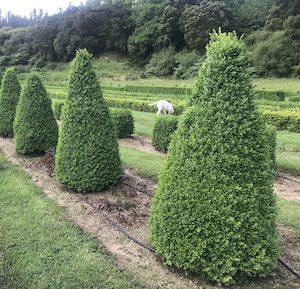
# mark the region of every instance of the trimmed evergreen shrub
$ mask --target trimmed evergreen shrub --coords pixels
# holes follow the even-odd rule
[[[77,51],[76,56],[72,64],[69,85],[68,98],[63,110],[55,163],[55,172],[60,182],[73,189],[80,192],[99,191],[117,182],[121,179],[123,173],[119,153],[116,133],[108,106],[103,97],[101,91],[96,75],[91,64],[91,56],[85,48]]]
[[[57,145],[58,130],[55,118],[51,106],[51,102],[44,87],[40,78],[37,74],[31,74],[27,78],[17,106],[16,115],[14,122],[14,140],[17,153],[26,154],[43,152]]]
[[[206,276],[210,280],[225,284],[230,284],[247,277],[266,276],[276,268],[278,253],[277,237],[275,223],[276,212],[275,197],[273,193],[273,179],[269,145],[265,126],[254,105],[254,95],[249,72],[249,63],[244,44],[233,34],[214,33],[207,49],[207,57],[201,69],[194,93],[193,101],[195,105],[189,108],[181,117],[176,131],[169,147],[168,156],[160,175],[157,189],[154,199],[150,217],[150,238],[158,254],[163,256],[167,264]]]
[[[167,152],[169,144],[170,144],[171,138],[177,127],[178,123],[178,118],[175,116],[164,115],[157,118],[154,126],[153,133],[152,143],[156,150],[163,152]]]
[[[117,133],[118,138],[126,138],[131,136],[134,132],[134,120],[131,111],[128,109],[121,109],[114,108],[110,109],[111,114]]]
[[[13,68],[8,68],[3,76],[0,94],[0,134],[3,136],[13,136],[13,124],[16,112],[16,107],[19,99],[20,93],[21,88],[15,71]]]
[[[268,140],[270,152],[271,159],[272,163],[272,167],[273,171],[275,170],[276,166],[276,127],[275,127],[271,125],[267,125],[266,128],[266,132]]]

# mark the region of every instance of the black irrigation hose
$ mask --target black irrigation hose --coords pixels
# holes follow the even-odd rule
[[[107,216],[106,217],[106,218],[111,225],[119,232],[126,236],[126,237],[142,247],[152,252],[155,252],[155,249],[151,246],[150,245],[143,242],[132,236],[119,224],[111,218]],[[87,201],[81,196],[79,194],[79,199],[90,207],[94,209],[95,211],[99,213],[99,209],[97,208],[92,204]]]
[[[288,180],[296,183],[300,184],[300,181],[295,180],[285,176],[277,173],[278,174],[274,174],[274,176]]]
[[[299,279],[300,279],[300,274],[295,271],[286,263],[282,260],[283,259],[278,258],[279,263],[283,265],[285,268]]]
[[[150,193],[146,192],[148,191],[141,190],[137,188],[126,182],[124,182],[125,185],[141,193],[145,194],[150,197],[153,197],[154,195]]]
[[[110,223],[116,230],[120,232],[128,238],[137,244],[146,249],[147,249],[152,252],[155,252],[155,249],[151,246],[139,240],[132,236],[122,227],[115,221],[112,218],[108,217],[107,218]]]

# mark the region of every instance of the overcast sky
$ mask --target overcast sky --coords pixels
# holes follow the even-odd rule
[[[25,16],[29,16],[30,12],[35,8],[39,11],[39,9],[43,9],[44,13],[47,11],[49,15],[54,14],[58,12],[60,7],[61,8],[63,9],[67,8],[70,2],[75,6],[79,6],[81,2],[85,3],[85,0],[29,0],[0,0],[0,9],[2,10],[2,14],[6,14],[8,12],[6,11],[10,11],[14,14]]]

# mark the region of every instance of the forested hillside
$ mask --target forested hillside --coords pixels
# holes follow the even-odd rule
[[[112,51],[129,56],[131,62],[140,65],[146,65],[146,73],[158,76],[169,76],[174,75],[178,78],[187,78],[194,75],[203,59],[202,57],[211,32],[220,28],[224,31],[236,30],[239,36],[244,35],[252,56],[254,71],[258,76],[300,76],[300,0],[265,0],[225,0],[221,1],[191,0],[87,0],[85,4],[79,7],[71,6],[55,15],[49,16],[42,11],[33,11],[29,18],[21,17],[10,13],[0,16],[0,66],[34,66],[39,69],[49,63],[66,62],[73,58],[78,48],[86,48],[96,56],[108,51]]]

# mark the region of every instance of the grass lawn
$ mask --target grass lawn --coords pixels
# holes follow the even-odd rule
[[[300,202],[292,201],[288,201],[281,198],[277,198],[278,211],[278,215],[277,222],[281,224],[284,224],[294,229],[294,230],[298,237],[300,237]]]
[[[142,112],[136,111],[132,111],[133,117],[134,117],[135,127],[135,133],[139,135],[145,136],[151,138],[152,136],[152,132],[154,127],[156,116],[156,114],[154,113]]]
[[[278,169],[289,171],[300,174],[300,133],[294,133],[286,131],[277,131],[277,142],[276,161]]]
[[[272,78],[266,79],[260,78],[262,79],[255,79],[253,82],[255,86],[255,88],[259,90],[276,91],[280,91],[280,90],[291,93],[299,94],[300,92],[300,79],[290,78]]]
[[[136,171],[140,176],[147,177],[155,181],[158,179],[158,175],[160,171],[164,161],[164,157],[145,152],[143,152],[133,148],[129,148],[121,145],[120,148],[121,159],[126,166]]]
[[[63,209],[57,206],[54,202],[43,195],[41,191],[22,170],[11,165],[0,155],[0,244],[0,288],[22,289],[27,288],[68,288],[72,289],[93,288],[144,288],[128,276],[119,270],[106,254],[97,241],[65,220]]]

